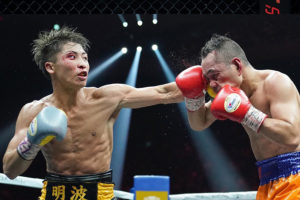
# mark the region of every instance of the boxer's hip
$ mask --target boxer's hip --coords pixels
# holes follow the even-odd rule
[[[260,186],[259,186],[256,198],[258,200],[269,200],[280,199],[291,200],[300,199],[300,152],[293,152],[279,155],[256,163],[258,170],[260,181]]]
[[[113,199],[114,196],[113,191],[114,185],[112,182],[112,170],[103,173],[95,174],[83,175],[69,176],[51,173],[47,174],[43,183],[43,187],[41,196],[39,200],[54,200],[58,199],[65,200],[74,200],[78,199],[95,200],[108,200]]]
[[[291,175],[298,174],[300,171],[300,152],[292,152],[290,153],[282,154],[268,159],[256,162],[256,164],[258,168],[258,172],[260,181],[260,185],[263,185],[281,178],[285,178]]]

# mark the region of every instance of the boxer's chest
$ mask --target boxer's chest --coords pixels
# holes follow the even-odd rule
[[[253,106],[258,109],[267,114],[270,115],[270,103],[265,94],[262,88],[262,86],[261,86],[257,88],[257,89],[252,95],[249,99]]]

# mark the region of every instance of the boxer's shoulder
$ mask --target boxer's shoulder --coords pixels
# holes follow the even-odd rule
[[[27,103],[23,106],[21,111],[28,114],[37,114],[39,112],[45,107],[50,105],[50,103],[42,100],[34,100],[34,101]]]
[[[273,70],[268,70],[268,71],[265,78],[263,82],[263,88],[266,95],[270,94],[279,93],[279,94],[284,92],[287,91],[292,88],[293,84],[293,83],[289,77],[285,74],[281,72]]]
[[[104,97],[115,98],[122,95],[131,88],[130,86],[123,84],[107,84],[109,85],[105,85],[98,88],[89,88],[88,91],[89,91],[88,93],[92,96],[90,97],[97,98],[102,98]]]
[[[47,104],[44,102],[40,100],[34,100],[34,101],[27,103],[24,105],[19,113],[17,122],[18,121],[17,125],[19,123],[23,124],[24,127],[27,127],[32,120]]]

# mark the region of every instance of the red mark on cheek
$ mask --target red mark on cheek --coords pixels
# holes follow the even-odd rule
[[[71,60],[66,56],[62,56],[62,63],[66,66],[70,68],[73,68],[74,63],[75,62]]]

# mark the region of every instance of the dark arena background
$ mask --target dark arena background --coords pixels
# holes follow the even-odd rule
[[[51,93],[51,82],[46,80],[34,62],[31,53],[31,44],[40,31],[56,28],[66,25],[74,27],[91,41],[89,59],[91,71],[102,65],[125,46],[128,51],[106,67],[90,86],[98,87],[113,83],[126,83],[138,46],[142,47],[135,87],[143,87],[157,85],[166,83],[187,67],[202,63],[199,59],[199,52],[204,43],[213,33],[226,34],[239,43],[244,50],[251,64],[257,69],[269,69],[281,71],[289,76],[298,88],[300,87],[299,72],[300,61],[299,57],[300,47],[300,4],[298,0],[285,1],[271,0],[259,1],[243,0],[239,1],[215,0],[183,1],[100,1],[43,1],[8,1],[0,0],[0,22],[1,108],[2,114],[0,122],[0,162],[2,167],[2,159],[8,144],[14,133],[14,125],[19,112],[23,105]],[[180,111],[180,107],[174,103],[170,105],[160,105],[132,110],[130,118],[125,120],[129,123],[128,133],[124,133],[125,137],[125,146],[123,150],[118,146],[123,140],[115,144],[115,155],[123,155],[120,161],[116,160],[115,165],[121,165],[121,169],[114,178],[118,190],[129,191],[133,185],[133,175],[165,175],[170,177],[170,194],[241,191],[255,191],[259,185],[255,162],[247,135],[240,124],[229,121],[217,121],[206,131],[193,133],[186,123],[186,113]],[[36,189],[0,184],[0,200],[35,199],[40,195],[40,190]],[[30,167],[22,176],[37,178],[43,178],[46,173],[45,161],[40,152]],[[157,45],[163,63],[151,48],[153,44]],[[137,23],[138,17],[144,22],[140,27]],[[121,20],[126,20],[128,26],[124,27]],[[157,24],[152,23],[153,17],[157,17]]]

